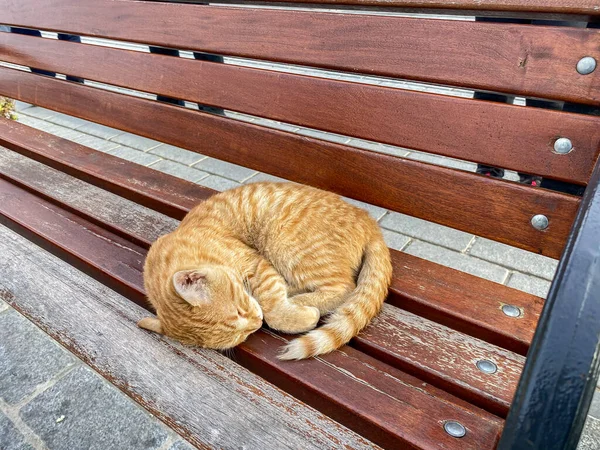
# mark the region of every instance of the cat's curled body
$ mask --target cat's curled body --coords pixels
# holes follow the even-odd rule
[[[210,348],[225,349],[239,344],[261,326],[263,318],[270,327],[288,333],[306,332],[315,328],[320,317],[331,313],[323,326],[289,343],[280,355],[281,359],[300,359],[329,352],[348,342],[379,312],[388,290],[392,270],[389,252],[377,223],[364,211],[345,202],[337,195],[310,187],[291,183],[254,183],[215,195],[191,210],[175,231],[158,239],[151,247],[144,267],[144,281],[148,297],[157,310],[157,319],[143,318],[139,326],[170,336],[183,342]]]

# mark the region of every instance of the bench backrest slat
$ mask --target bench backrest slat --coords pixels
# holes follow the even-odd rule
[[[86,79],[209,105],[345,135],[520,171],[585,184],[600,147],[600,117],[572,114],[562,114],[539,108],[528,108],[370,85],[193,60],[7,33],[0,33],[0,46],[5,52],[7,62],[76,76]],[[560,155],[551,151],[555,136],[570,137],[577,151],[568,155]]]
[[[36,0],[21,0],[18,7],[3,11],[3,22],[18,26],[158,45],[169,47],[245,57],[453,85],[546,98],[596,104],[600,102],[599,71],[587,76],[579,75],[575,69],[579,57],[596,54],[600,31],[559,27],[540,27],[523,25],[453,21],[313,12],[306,12],[129,1],[100,0],[92,2],[81,2],[77,0],[53,0],[40,3]]]

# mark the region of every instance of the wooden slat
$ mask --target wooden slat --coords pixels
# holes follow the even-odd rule
[[[377,443],[392,448],[428,448],[434,445],[443,445],[447,448],[494,448],[502,423],[495,417],[468,405],[391,367],[384,373],[376,369],[377,361],[349,348],[325,357],[298,363],[282,362],[276,359],[276,354],[282,343],[278,337],[260,330],[236,350],[237,359],[251,367],[261,367],[269,373],[269,380],[285,388],[290,378],[294,379],[294,390],[301,388],[306,398],[302,399]],[[134,274],[117,274],[113,267],[102,260],[90,262],[98,252],[97,246],[100,240],[113,247],[112,256],[116,265],[123,259],[129,262],[128,252],[138,250],[104,234],[102,239],[95,238],[88,231],[93,226],[62,209],[39,198],[4,181],[0,181],[0,222],[20,232],[30,235],[50,251],[55,251],[57,245],[61,248],[58,253],[65,253],[62,249],[73,244],[78,257],[72,261],[95,277],[129,277],[137,286],[138,293],[143,294],[141,280]],[[449,419],[463,421],[471,432],[466,439],[457,440],[445,434],[441,424]],[[356,371],[369,372],[365,379],[357,378]],[[90,234],[83,243],[74,243],[75,239],[83,238],[83,234]],[[383,376],[389,387],[382,386]],[[257,345],[262,349],[257,355],[255,349]],[[52,211],[54,216],[49,218],[48,210]],[[377,385],[369,384],[371,377]],[[139,301],[141,294],[133,299]]]
[[[599,71],[584,77],[573,70],[582,54],[600,59],[597,43],[599,31],[535,26],[356,15],[176,4],[154,2],[102,0],[82,3],[76,0],[49,0],[42,3],[36,0],[3,0],[3,23],[26,27],[66,31],[71,33],[222,54],[270,60],[439,83],[595,104],[600,100]]]
[[[354,198],[553,257],[559,257],[579,203],[579,198],[508,182],[500,182],[487,177],[326,142],[148,100],[129,96],[16,70],[0,67],[0,93],[18,99],[152,138],[207,155],[282,177],[336,192]],[[8,131],[7,121],[1,138],[4,146],[18,145],[24,132]],[[541,233],[529,224],[534,214],[545,214],[551,225]],[[26,133],[25,139],[36,139]],[[84,110],[77,105],[87,105]]]
[[[404,370],[417,373],[419,377],[498,415],[506,416],[522,367],[524,358],[512,353],[432,322],[410,313],[402,311],[395,307],[386,305],[381,315],[356,342],[359,347],[381,358],[390,364]],[[50,198],[62,208],[73,208],[73,204],[89,203],[77,196],[64,194],[65,188],[73,184],[69,177],[19,155],[3,155],[9,151],[0,152],[0,177],[21,184],[27,184],[35,195],[41,185],[41,194]],[[500,367],[496,376],[484,375],[473,364],[480,359],[487,359],[495,362]],[[110,199],[110,203],[104,208],[111,208],[117,214],[129,205],[120,205],[118,199]],[[95,217],[100,215],[106,217],[99,220],[100,224],[107,223],[114,227],[112,217],[95,213]],[[92,192],[99,189],[88,185],[86,189]],[[139,221],[147,222],[145,215],[140,215]],[[152,233],[142,231],[142,239]],[[125,219],[126,228],[131,228],[129,220]],[[161,216],[152,218],[156,222],[161,222]],[[84,208],[84,214],[90,215],[89,208]],[[431,348],[439,349],[432,354]],[[164,225],[171,226],[171,220]],[[59,192],[49,194],[49,190]],[[130,233],[137,240],[137,235]],[[400,270],[399,278],[403,277]],[[121,207],[115,208],[115,203]]]
[[[421,259],[411,255],[392,250],[394,274],[388,302],[460,331],[523,355],[527,353],[543,303],[541,298]],[[69,206],[104,224],[110,223],[133,236],[146,248],[163,233],[171,231],[176,227],[176,222],[103,191],[99,190],[30,159],[9,151],[0,149],[0,175],[29,188],[57,203],[62,207]],[[96,171],[103,167],[102,154],[89,149],[89,163],[85,164],[86,170]],[[163,184],[173,190],[184,189],[189,182],[160,173]],[[501,312],[502,304],[510,304],[518,307],[524,312],[520,318],[509,318]],[[81,146],[67,142],[69,146],[47,142],[50,147],[67,149],[69,154],[75,153]],[[41,158],[38,153],[30,152],[31,156],[44,162],[55,163],[51,158]],[[167,212],[171,209],[166,195],[163,207],[157,210]],[[191,198],[188,210],[203,199],[199,197],[195,200]],[[103,207],[85,200],[89,198],[99,199]],[[86,180],[85,171],[73,174]],[[143,190],[138,193],[140,201],[144,203]],[[142,168],[145,172],[156,173],[147,168]],[[133,163],[125,162],[125,168]],[[137,185],[132,178],[131,183]]]
[[[336,449],[345,446],[358,449],[374,448],[374,445],[320,413],[293,398],[216,352],[195,350],[143,331],[135,323],[147,313],[126,299],[70,267],[9,230],[0,226],[0,254],[14,263],[0,267],[0,297],[24,314],[37,325],[157,417],[200,448],[245,448],[279,449],[285,448]]]
[[[470,100],[363,84],[345,82],[165,56],[0,32],[0,58],[12,63],[76,76],[119,86],[205,104],[341,134],[521,171],[586,183],[600,146],[600,118],[586,115],[558,113],[538,108],[526,108],[499,103]],[[577,151],[565,156],[550,151],[557,136],[569,137]],[[140,72],[153,75],[140,77]]]

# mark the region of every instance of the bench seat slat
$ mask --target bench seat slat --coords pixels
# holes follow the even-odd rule
[[[394,397],[382,385],[376,389],[352,375],[356,371],[373,367],[372,359],[349,347],[326,357],[305,361],[299,364],[278,361],[275,356],[282,343],[280,338],[265,331],[259,331],[246,343],[236,348],[239,360],[250,358],[249,366],[258,365],[269,370],[269,380],[278,384],[278,374],[287,374],[285,378],[293,377],[295,386],[313,394],[308,398],[303,400],[339,420],[351,428],[359,430],[368,438],[385,446],[398,448],[427,447],[432,443],[423,446],[423,440],[443,441],[447,448],[482,448],[480,441],[488,443],[495,443],[502,424],[497,418],[473,407],[468,408],[464,403],[430,386],[423,391],[422,382],[398,371],[399,380],[394,382],[394,369],[386,370],[386,381],[396,389],[401,387],[402,395]],[[33,239],[58,256],[71,255],[70,262],[93,276],[102,280],[128,277],[127,281],[113,284],[131,298],[128,281],[138,293],[134,300],[144,305],[141,275],[142,260],[137,258],[145,252],[107,232],[100,234],[93,224],[0,179],[0,222]],[[456,440],[444,433],[440,423],[451,418],[464,421],[469,429],[478,430],[466,440]],[[418,426],[429,431],[424,435],[416,436],[408,432]],[[252,348],[256,344],[263,349],[257,355]],[[379,372],[369,369],[374,377]],[[344,355],[341,361],[338,353]],[[127,266],[131,273],[124,271]]]
[[[392,251],[394,274],[388,302],[463,332],[524,355],[527,351],[543,304],[543,299],[397,251]],[[127,194],[128,189],[135,189],[136,197],[143,204],[166,214],[170,213],[171,199],[169,192],[189,192],[193,188],[199,191],[197,198],[192,194],[180,201],[180,209],[174,217],[181,218],[190,209],[208,196],[211,191],[184,180],[93,150],[83,146],[13,122],[0,121],[0,142],[27,156],[62,170],[68,165],[71,175],[110,190],[111,183],[97,183],[97,177],[105,167],[114,171],[112,164],[117,162],[120,173],[130,175],[124,188],[111,190],[128,198],[134,197]],[[0,172],[19,178],[23,182],[33,183],[37,179],[42,180],[47,179],[44,171],[15,157],[7,157],[5,152],[1,161]],[[507,317],[500,311],[503,304],[515,305],[523,310],[522,317],[515,319]],[[136,237],[146,240],[147,244],[160,236],[150,228]],[[138,180],[151,180],[153,175],[157,184],[139,183]],[[112,215],[103,217],[104,221],[118,219]],[[28,175],[34,171],[40,175],[31,179]],[[150,201],[146,201],[146,192],[152,193]],[[38,183],[35,189],[42,190],[45,186]],[[45,194],[53,195],[47,186]],[[120,222],[121,227],[128,227],[127,223]],[[137,234],[135,229],[130,229],[130,234]],[[90,215],[102,211],[88,211]],[[160,189],[164,189],[165,195],[161,196]],[[150,223],[157,220],[151,217]]]
[[[597,71],[593,76],[581,76],[573,69],[581,55],[599,56],[597,47],[598,31],[506,24],[497,24],[328,13],[174,4],[151,2],[99,0],[83,4],[76,0],[52,0],[41,3],[37,0],[22,0],[18,6],[2,12],[4,24],[152,44],[165,47],[185,49],[351,71],[520,94],[529,96],[598,104],[600,93]]]
[[[358,347],[380,357],[392,365],[409,372],[415,372],[422,378],[499,415],[506,415],[523,363],[523,357],[452,330],[386,304],[381,316],[355,341]],[[36,162],[0,149],[0,177],[9,178],[23,184],[27,178],[36,180],[35,184],[41,187],[42,195],[57,199],[61,207],[72,204],[73,200],[62,194],[48,194],[49,190],[60,192],[73,185],[68,176],[50,176],[54,171]],[[480,358],[494,361],[499,367],[498,376],[483,375],[474,365]],[[113,266],[103,266],[100,261],[100,269],[105,272],[113,271]],[[129,205],[124,205],[118,208],[111,207],[114,215]],[[139,221],[146,222],[145,216],[148,212],[141,212]],[[76,252],[78,244],[68,244]],[[171,220],[164,218],[167,222],[166,226],[172,226]],[[141,261],[136,267],[141,273],[142,267]],[[35,193],[36,188],[29,182],[30,188]],[[48,181],[58,185],[47,186]],[[153,217],[154,221],[160,221],[160,217]],[[116,278],[124,276],[117,272]],[[88,190],[99,190],[90,186]],[[436,352],[432,353],[430,348],[435,348]],[[110,203],[120,203],[114,199]],[[137,248],[140,253],[146,252]],[[135,264],[129,261],[128,266]]]
[[[11,69],[0,67],[0,94],[26,101],[144,136],[285,178],[336,192],[343,195],[503,242],[552,257],[559,258],[580,200],[576,197],[410,160],[340,145],[178,107]],[[542,233],[531,226],[530,219],[536,214],[545,214],[551,225]],[[3,130],[0,139],[10,141],[10,135]],[[89,105],[85,110],[78,107],[82,104]]]
[[[71,75],[136,90],[177,98],[336,133],[486,164],[585,184],[600,146],[600,118],[578,114],[561,114],[539,108],[526,108],[494,102],[485,102],[341,81],[166,56],[0,32],[0,47],[6,52],[0,58],[12,63]],[[577,151],[565,156],[550,151],[556,136],[569,137]],[[146,71],[169,76],[139,76],[140,71]],[[198,77],[190,77],[189,73],[197,73]]]

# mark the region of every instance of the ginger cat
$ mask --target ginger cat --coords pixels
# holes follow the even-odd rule
[[[263,319],[273,329],[286,333],[302,333],[314,329],[321,316],[330,314],[324,325],[289,343],[280,355],[281,359],[302,359],[333,351],[358,334],[380,310],[391,281],[392,269],[389,252],[376,221],[364,211],[345,202],[335,194],[293,183],[255,183],[217,194],[190,211],[175,231],[160,238],[152,245],[145,262],[144,281],[147,295],[157,311],[158,318],[144,318],[139,323],[140,327],[172,337],[185,343],[216,349],[226,349],[236,346],[261,327]]]

